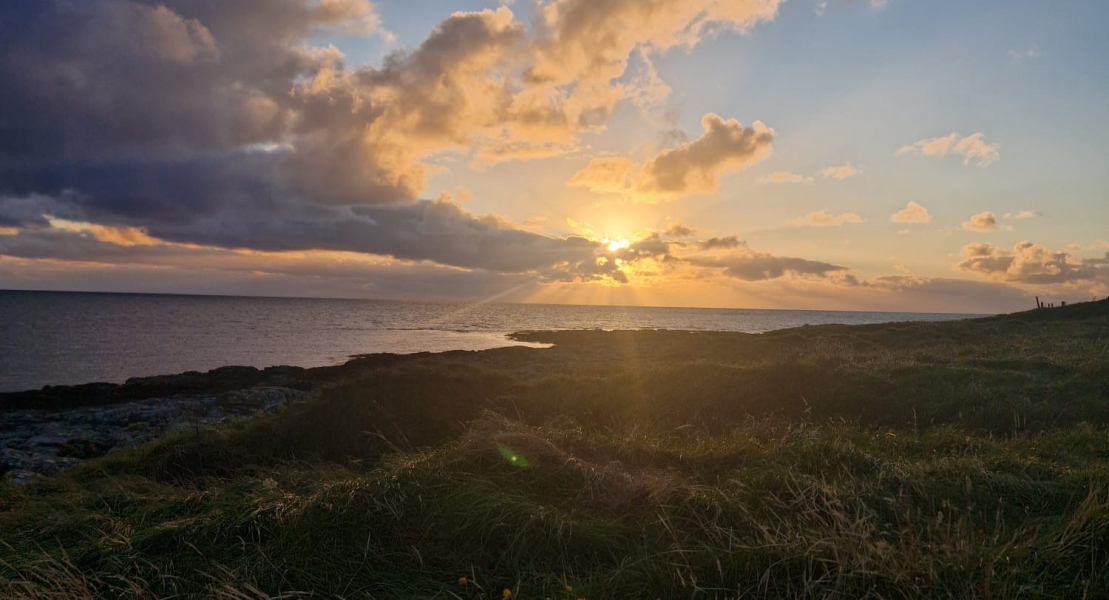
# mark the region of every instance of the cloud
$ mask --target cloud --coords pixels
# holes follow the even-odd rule
[[[889,4],[890,0],[835,0],[833,4],[838,4],[843,6],[868,5],[872,8],[877,9],[883,9]],[[817,16],[823,16],[827,12],[829,0],[814,0],[814,10]]]
[[[21,232],[9,239],[0,237],[0,275],[9,287],[20,289],[59,289],[283,295],[293,288],[304,294],[328,297],[365,297],[411,299],[486,299],[494,297],[508,301],[527,301],[542,298],[546,288],[560,294],[577,288],[562,288],[563,281],[581,281],[558,272],[545,279],[530,273],[507,273],[444,266],[425,261],[406,261],[351,252],[306,251],[269,252],[162,243],[151,247],[126,246],[103,240],[83,225],[68,226]],[[773,297],[775,304],[801,308],[834,307],[876,310],[959,310],[967,312],[993,312],[1024,307],[1025,293],[1004,283],[902,276],[858,280],[836,265],[754,252],[739,242],[704,240],[681,246],[695,252],[688,260],[670,253],[676,243],[651,234],[625,248],[601,253],[594,262],[597,271],[614,270],[604,279],[632,282],[633,272],[641,286],[634,291],[664,290],[722,278],[742,293]],[[713,245],[713,256],[703,256],[697,251]],[[642,263],[655,273],[637,270]]]
[[[495,217],[475,215],[442,202],[419,201],[432,171],[428,158],[448,151],[470,157],[476,166],[555,155],[579,148],[580,136],[602,129],[618,102],[664,95],[657,79],[644,74],[651,90],[622,82],[633,52],[645,58],[670,48],[689,48],[719,31],[745,31],[776,16],[779,0],[655,0],[651,2],[554,0],[542,4],[538,21],[526,26],[508,8],[456,13],[439,23],[417,48],[391,53],[378,65],[350,66],[337,48],[312,46],[314,40],[338,33],[385,34],[373,3],[363,0],[167,0],[157,3],[135,0],[45,0],[0,4],[0,22],[7,24],[0,44],[0,114],[0,228],[49,228],[46,217],[100,226],[102,232],[138,232],[169,242],[266,251],[350,251],[501,272],[589,273],[597,244],[583,238],[551,238],[524,231]],[[752,155],[769,150],[769,130],[741,129],[736,141],[729,121],[717,120],[711,136],[657,157],[643,168],[645,190],[659,195],[707,189],[712,178],[748,159],[736,145],[749,140]]]
[[[689,237],[697,234],[696,230],[680,222],[676,222],[665,229],[663,234],[670,237]]]
[[[999,151],[1000,144],[986,144],[983,133],[976,133],[962,138],[958,133],[953,133],[947,136],[921,140],[899,149],[894,155],[899,156],[907,154],[914,154],[927,157],[943,157],[949,154],[955,154],[964,158],[964,165],[975,164],[980,167],[986,167],[1000,159]]]
[[[100,240],[86,232],[59,229],[26,233],[0,244],[0,273],[8,284],[24,289],[44,289],[264,295],[287,295],[292,288],[300,295],[332,297],[417,298],[425,299],[494,298],[526,300],[526,292],[544,283],[533,275],[453,268],[422,261],[400,261],[351,253],[319,252],[282,252],[274,253],[167,244],[144,248],[120,246]]]
[[[1037,45],[1034,44],[1027,49],[1021,51],[1015,50],[1011,50],[1007,53],[1013,63],[1014,64],[1019,64],[1027,60],[1035,59],[1040,57],[1041,51]]]
[[[592,159],[585,168],[577,173],[569,180],[568,185],[588,189],[596,193],[619,194],[633,194],[640,184],[638,180],[641,168],[632,160],[622,157],[603,157]]]
[[[814,178],[788,172],[778,171],[780,172],[774,172],[759,179],[758,184],[763,185],[796,184],[806,184],[812,183]]]
[[[846,272],[848,268],[823,262],[789,257],[781,257],[748,249],[744,249],[722,256],[693,256],[681,259],[686,263],[696,266],[719,270],[726,276],[746,281],[761,281],[781,278],[787,275],[806,277],[825,277],[831,274]]]
[[[834,179],[838,181],[842,181],[852,177],[860,175],[862,171],[849,163],[843,164],[845,165],[824,168],[821,172],[821,176],[826,179]]]
[[[857,214],[853,213],[844,213],[840,215],[835,215],[823,210],[792,221],[792,224],[796,226],[814,226],[819,227],[840,226],[844,224],[853,224],[862,223],[863,219]]]
[[[1016,244],[1011,252],[989,244],[979,243],[966,245],[962,250],[964,260],[956,265],[955,269],[976,274],[994,280],[1034,285],[1042,285],[1068,283],[1097,282],[1109,285],[1109,253],[1103,258],[1079,259],[1066,252],[1054,252],[1040,245],[1026,241]]]
[[[630,53],[641,45],[660,51],[696,45],[703,36],[726,30],[745,32],[759,22],[772,20],[777,14],[780,0],[654,0],[647,2],[624,0],[557,0],[541,6],[541,25],[544,30],[537,43],[539,57],[527,74],[529,80],[556,82],[583,82],[587,86],[597,83],[606,83],[625,73]]]
[[[1007,213],[1002,217],[1007,220],[1024,220],[1042,217],[1042,213],[1031,210],[1023,210],[1016,213]]]
[[[734,235],[731,236],[711,238],[697,243],[697,247],[703,250],[733,249],[745,246],[747,244]]]
[[[1031,307],[1030,296],[1027,292],[1003,283],[949,278],[941,278],[912,275],[878,276],[858,283],[860,288],[866,292],[866,298],[860,298],[860,302],[873,301],[878,294],[883,294],[885,305],[894,310],[921,310],[960,313],[999,313]]]
[[[412,203],[370,207],[319,207],[268,214],[258,214],[251,211],[233,214],[221,213],[214,218],[191,221],[148,221],[138,219],[105,225],[90,222],[76,215],[54,223],[83,223],[82,230],[103,241],[108,237],[137,239],[137,230],[144,238],[179,244],[276,252],[321,250],[357,252],[406,260],[426,260],[450,266],[510,273],[534,272],[548,276],[557,270],[559,277],[581,275],[592,276],[594,269],[588,265],[602,250],[601,244],[581,237],[554,238],[520,229],[493,215],[474,215],[452,202],[420,201]]]
[[[1012,230],[1012,227],[1004,225],[998,225],[998,221],[994,213],[988,211],[972,216],[968,221],[961,224],[961,228],[966,231],[983,232],[987,232],[999,230]]]
[[[63,231],[78,232],[87,232],[92,238],[105,243],[123,247],[150,246],[160,245],[161,242],[147,235],[145,231],[132,227],[108,227],[100,225],[79,223],[56,219],[49,219],[51,228]]]
[[[910,201],[906,208],[894,214],[890,217],[890,221],[894,223],[911,224],[927,224],[931,222],[932,218],[928,210],[916,202]]]
[[[719,188],[719,179],[724,173],[742,169],[770,154],[774,133],[759,121],[751,127],[744,127],[734,119],[727,121],[711,112],[702,118],[703,135],[674,149],[663,152],[640,166],[623,157],[595,158],[569,181],[569,185],[585,188],[598,193],[620,194],[639,201],[652,202],[675,199],[689,194],[711,194]]]

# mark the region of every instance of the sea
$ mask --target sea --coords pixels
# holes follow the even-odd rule
[[[0,392],[30,390],[49,385],[69,385],[93,382],[122,382],[131,377],[202,371],[230,365],[265,367],[279,365],[314,367],[339,364],[356,355],[375,353],[403,353],[475,350],[525,344],[507,339],[509,333],[521,331],[603,329],[607,330],[656,329],[758,333],[810,324],[868,324],[905,321],[945,321],[981,316],[952,314],[675,308],[477,303],[446,303],[362,300],[15,291],[0,291]]]

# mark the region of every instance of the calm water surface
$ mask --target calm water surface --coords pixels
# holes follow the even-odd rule
[[[951,320],[974,315],[813,311],[735,310],[628,307],[593,307],[554,305],[458,304],[352,300],[221,297],[0,291],[0,392],[100,381],[121,382],[130,377],[168,374],[233,365],[264,367],[278,365],[313,367],[342,363],[352,355],[378,352],[409,353],[422,351],[475,350],[522,344],[505,339],[507,333],[528,330],[593,329],[658,329],[761,332],[810,324],[859,324],[917,320]]]

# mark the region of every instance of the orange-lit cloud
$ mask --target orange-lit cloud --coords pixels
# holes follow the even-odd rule
[[[846,267],[823,262],[791,257],[782,257],[743,248],[723,255],[703,256],[691,256],[681,259],[690,265],[718,270],[726,276],[746,281],[757,281],[777,279],[787,276],[798,276],[825,277],[831,274],[848,271]]]
[[[834,179],[837,181],[842,181],[860,175],[862,171],[848,163],[843,164],[845,165],[824,168],[821,172],[821,176],[826,179]]]
[[[705,133],[697,139],[662,153],[640,166],[626,158],[612,157],[595,159],[569,181],[570,185],[589,189],[597,193],[618,194],[641,202],[653,202],[676,199],[686,195],[715,193],[719,186],[719,179],[725,173],[742,169],[768,155],[774,138],[773,131],[758,121],[751,127],[743,127],[737,120],[727,120],[710,113],[701,119]]]
[[[910,201],[906,208],[894,214],[890,217],[890,221],[894,223],[909,224],[927,224],[931,222],[932,218],[928,210],[916,202]]]
[[[999,230],[1011,230],[1012,227],[1005,225],[999,225],[996,216],[991,212],[988,211],[972,216],[969,220],[961,224],[961,228],[966,231],[983,232],[987,232]]]
[[[696,235],[697,231],[694,229],[680,222],[671,224],[664,232],[664,235],[671,237],[688,237]]]
[[[759,179],[759,183],[764,185],[769,184],[773,185],[788,184],[805,184],[813,182],[813,178],[789,172],[779,171],[765,176]]]
[[[164,243],[147,235],[143,230],[137,228],[124,226],[105,226],[82,222],[78,222],[49,218],[48,220],[52,228],[66,231],[81,232],[86,232],[99,241],[118,246],[130,247],[135,246],[152,246]]]
[[[1103,258],[1079,259],[1067,252],[1055,252],[1041,245],[1026,241],[1018,244],[1010,251],[988,244],[979,243],[966,245],[962,251],[964,259],[954,268],[996,280],[1034,285],[1091,282],[1109,286],[1109,253]]]
[[[835,215],[826,211],[819,211],[821,212],[811,213],[803,218],[797,219],[792,222],[795,226],[810,226],[821,227],[840,226],[844,224],[855,224],[862,223],[863,219],[858,214],[852,213],[844,213],[840,215]]]

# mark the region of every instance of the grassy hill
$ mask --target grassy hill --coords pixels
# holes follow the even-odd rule
[[[130,597],[504,598],[626,598],[842,597],[847,598],[1109,598],[1109,301],[964,322],[808,327],[760,335],[670,332],[566,332],[520,334],[528,340],[556,343],[553,349],[513,348],[391,362],[325,389],[279,414],[163,441],[18,488],[0,485],[0,596],[29,598]]]

